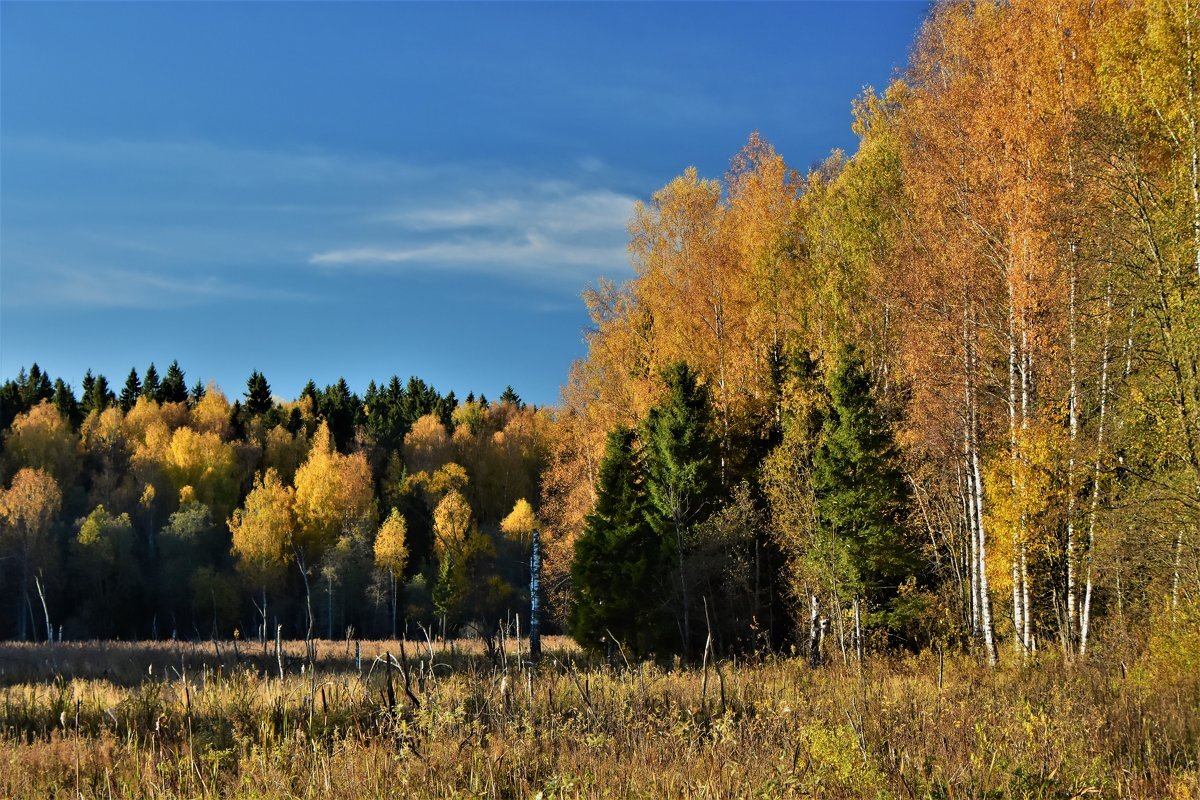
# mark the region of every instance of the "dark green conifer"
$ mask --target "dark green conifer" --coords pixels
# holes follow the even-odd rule
[[[132,368],[119,396],[119,406],[123,412],[128,413],[135,405],[138,397],[141,396],[142,386],[136,368]]]
[[[909,535],[905,522],[908,513],[909,493],[901,467],[900,455],[889,421],[876,404],[873,381],[858,350],[850,345],[841,351],[837,366],[829,378],[830,407],[824,423],[822,441],[813,458],[813,477],[818,523],[825,533],[846,548],[847,561],[857,574],[858,587],[879,615],[876,619],[894,627],[903,622],[890,617],[891,603],[903,581],[919,573],[920,551]]]
[[[596,487],[597,500],[593,510],[586,518],[584,529],[576,541],[571,570],[576,602],[570,619],[572,635],[585,647],[602,651],[614,636],[622,646],[639,656],[668,649],[667,639],[671,634],[667,607],[670,595],[664,596],[665,577],[670,565],[669,555],[648,519],[650,509],[644,486],[644,475],[634,432],[623,428],[609,433]]]
[[[159,397],[160,387],[160,379],[155,366],[152,361],[145,372],[142,384],[142,395],[157,402]]]
[[[187,401],[188,395],[184,374],[177,361],[173,360],[168,369],[160,387],[157,397],[160,403],[183,403]]]
[[[712,415],[708,392],[685,362],[678,362],[667,367],[662,373],[667,391],[661,402],[650,411],[643,427],[647,495],[653,510],[650,521],[667,551],[674,555],[676,576],[674,583],[678,597],[678,612],[684,652],[689,655],[692,650],[691,580],[685,569],[687,537],[693,527],[707,517],[718,506],[720,487],[718,447],[711,431]]]
[[[273,404],[270,387],[264,375],[258,371],[253,370],[247,382],[247,389],[244,395],[246,399],[245,410],[249,416],[254,417],[265,413],[272,408]]]

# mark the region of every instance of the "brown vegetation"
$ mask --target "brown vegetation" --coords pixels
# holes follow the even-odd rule
[[[934,653],[810,670],[804,660],[771,657],[682,669],[590,661],[566,639],[548,639],[545,660],[537,669],[517,657],[517,641],[489,654],[483,642],[397,642],[362,643],[362,672],[355,667],[355,643],[319,641],[317,671],[302,670],[304,643],[288,642],[284,679],[271,659],[231,644],[124,644],[4,645],[0,797],[165,797],[190,796],[287,797],[746,797],[1195,797],[1200,790],[1200,634],[1156,634],[1144,655],[1070,667],[1050,655],[1031,664],[990,670],[972,658]],[[49,661],[64,678],[38,683]],[[396,659],[388,677],[384,657]]]

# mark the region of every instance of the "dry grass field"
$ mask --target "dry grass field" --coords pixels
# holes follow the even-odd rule
[[[185,643],[1,645],[0,796],[7,797],[836,797],[1111,797],[1200,798],[1200,684],[1191,637],[1167,642],[1117,667],[1061,663],[1054,659],[989,671],[974,658],[926,654],[811,669],[802,659],[771,657],[696,667],[608,664],[590,660],[567,639],[548,639],[543,662],[532,669],[514,642],[489,655],[480,641],[362,643],[360,672],[354,642],[318,641],[316,673],[304,663],[304,642],[286,642],[283,680],[273,650],[246,643]]]

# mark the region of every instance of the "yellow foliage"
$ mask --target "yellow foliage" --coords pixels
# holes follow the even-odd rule
[[[405,462],[411,472],[433,472],[450,460],[452,451],[450,440],[444,426],[435,415],[425,415],[417,420],[405,438],[404,451]]]
[[[230,419],[230,405],[225,395],[215,384],[209,383],[205,394],[192,410],[192,426],[202,432],[215,434],[223,440],[228,440],[231,434]]]
[[[222,441],[218,434],[210,432],[198,432],[190,428],[179,428],[172,437],[165,453],[165,467],[168,478],[177,491],[188,484],[193,488],[197,500],[208,505],[216,516],[221,517],[228,515],[236,504],[239,489],[238,470],[233,444]]]
[[[440,559],[448,553],[456,554],[465,544],[473,526],[472,510],[464,496],[457,491],[450,491],[437,506],[434,512],[435,551]]]
[[[43,470],[53,476],[60,486],[71,486],[79,469],[79,439],[54,406],[47,401],[43,401],[38,405],[15,418],[5,444],[5,459],[15,468],[29,467]]]
[[[7,490],[0,488],[0,530],[10,542],[15,543],[17,552],[26,557],[48,531],[51,524],[61,508],[62,496],[59,486],[53,476],[43,470],[25,467],[18,471]]]
[[[501,523],[501,530],[509,536],[523,542],[532,535],[537,523],[531,504],[523,498],[516,502],[512,510]]]
[[[272,582],[278,579],[284,567],[291,558],[295,525],[293,510],[294,495],[292,490],[281,482],[278,473],[270,469],[257,477],[253,488],[246,498],[243,508],[236,510],[228,522],[232,537],[233,551],[239,558],[239,567],[264,583]]]
[[[406,543],[407,527],[406,521],[402,514],[394,507],[378,532],[374,546],[375,561],[377,565],[395,575],[401,573],[407,563],[409,554]]]
[[[278,425],[267,434],[263,456],[263,467],[276,469],[284,482],[292,482],[298,468],[305,460],[308,450],[308,442],[302,430],[292,435],[283,425]]]
[[[375,516],[373,481],[364,453],[341,455],[334,449],[327,424],[323,422],[315,434],[307,460],[295,473],[295,504],[298,527],[297,542],[305,548],[308,557],[315,558],[338,539],[343,530],[357,523],[373,523]]]
[[[429,479],[427,483],[427,489],[431,495],[439,500],[451,491],[463,492],[467,487],[469,479],[466,469],[457,463],[449,462],[437,470]]]

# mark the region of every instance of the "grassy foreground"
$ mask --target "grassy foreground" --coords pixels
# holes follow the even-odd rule
[[[477,642],[452,645],[364,642],[358,671],[353,642],[319,642],[317,674],[302,668],[303,643],[289,642],[283,680],[274,656],[253,646],[169,644],[0,645],[0,797],[727,797],[1200,797],[1200,676],[1187,652],[1107,666],[1042,661],[990,671],[970,657],[929,654],[810,669],[801,659],[768,658],[682,669],[591,662],[568,641],[554,639],[537,670],[520,663],[514,641],[495,662]],[[389,651],[397,663],[389,670],[380,656]]]

